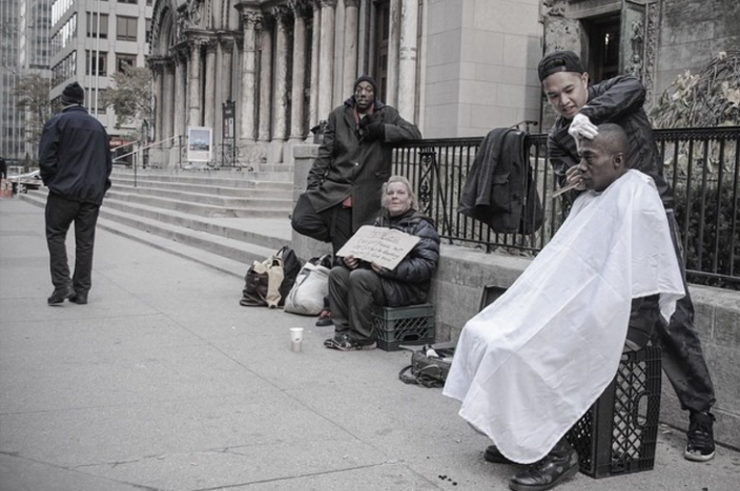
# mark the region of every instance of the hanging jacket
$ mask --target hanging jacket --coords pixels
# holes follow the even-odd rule
[[[543,212],[537,191],[532,179],[525,133],[509,128],[500,128],[490,131],[481,144],[476,154],[464,186],[458,208],[458,212],[487,224],[496,233],[533,233],[541,226],[543,219]]]
[[[431,285],[431,281],[437,268],[439,260],[440,240],[432,219],[418,211],[412,210],[402,217],[394,219],[388,215],[387,210],[383,210],[375,221],[374,225],[398,230],[417,237],[421,239],[396,267],[392,270],[385,270],[379,274],[382,287],[386,297],[386,304],[392,307],[418,304],[426,302]]]

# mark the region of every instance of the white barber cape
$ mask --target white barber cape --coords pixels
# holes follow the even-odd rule
[[[632,299],[660,293],[661,316],[669,319],[684,291],[677,258],[671,241],[666,215],[652,178],[631,169],[601,193],[586,191],[577,198],[569,216],[553,238],[505,294],[466,323],[459,340],[443,394],[463,402],[459,414],[476,428],[488,435],[505,456],[516,462],[531,463],[543,458],[595,401],[615,376],[625,342]]]

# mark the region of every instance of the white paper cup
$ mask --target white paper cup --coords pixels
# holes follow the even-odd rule
[[[290,328],[291,350],[294,352],[302,352],[302,344],[303,338],[304,328],[300,327],[294,327]]]

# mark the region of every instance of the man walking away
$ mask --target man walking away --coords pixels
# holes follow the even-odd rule
[[[50,268],[54,291],[48,299],[48,305],[60,305],[67,299],[81,305],[87,303],[90,288],[95,231],[100,206],[106,191],[111,185],[110,178],[112,163],[108,136],[102,124],[88,113],[82,105],[84,98],[84,90],[76,81],[66,86],[62,95],[63,112],[52,117],[44,126],[39,149],[39,161],[40,173],[44,183],[49,189],[45,213],[46,235],[50,258]],[[75,225],[76,253],[74,275],[70,278],[65,242],[67,233],[73,221]]]

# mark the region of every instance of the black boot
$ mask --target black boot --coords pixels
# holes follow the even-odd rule
[[[543,491],[551,489],[567,479],[575,475],[579,471],[578,455],[571,445],[563,438],[555,446],[544,458],[528,467],[525,471],[513,477],[509,484],[511,489],[515,491]]]
[[[70,299],[74,297],[76,293],[72,286],[63,286],[65,287],[56,288],[52,294],[47,301],[49,305],[54,306],[63,304],[66,299]]]
[[[502,454],[498,448],[494,445],[489,445],[484,452],[484,459],[489,462],[493,463],[510,464],[514,464],[514,462],[509,459]]]

